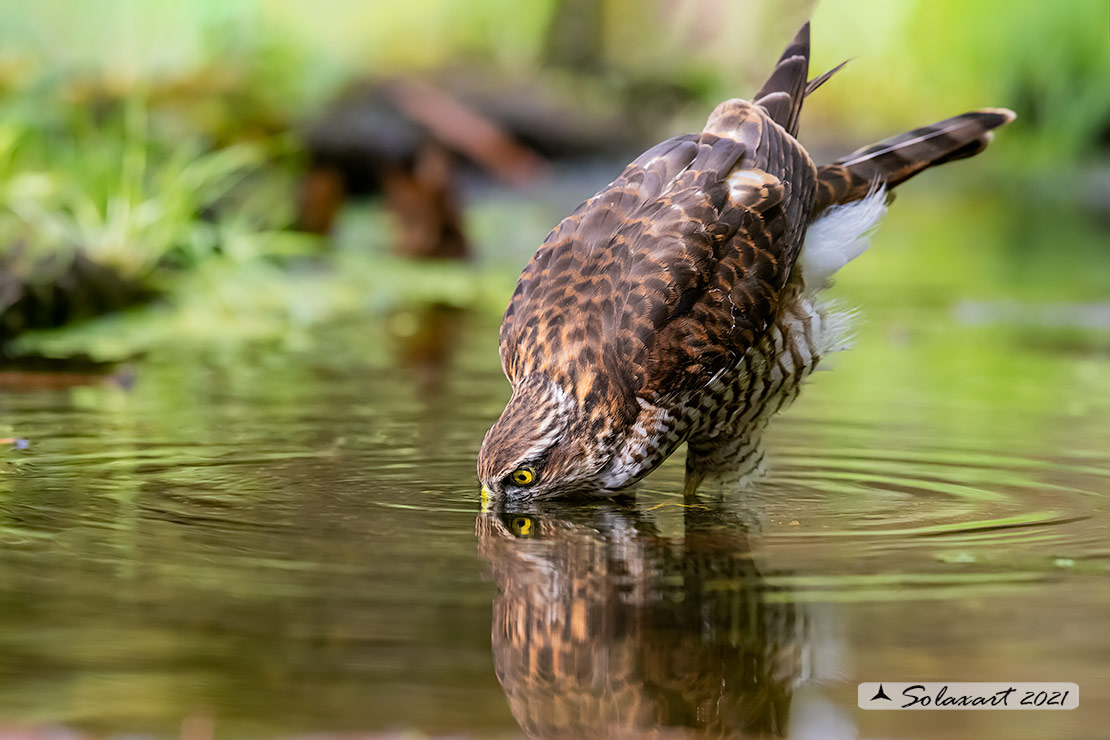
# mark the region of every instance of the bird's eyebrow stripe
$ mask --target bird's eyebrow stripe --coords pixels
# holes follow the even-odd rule
[[[534,460],[539,457],[554,444],[561,430],[558,421],[558,411],[549,414],[544,420],[543,432],[537,441],[510,466],[503,470],[499,477],[504,478],[521,466]]]
[[[560,422],[568,418],[576,402],[573,397],[555,382],[549,381],[544,388],[549,392],[554,403],[549,406],[547,412],[542,419],[538,420],[536,426],[542,430],[539,437],[534,444],[515,460],[514,464],[502,471],[501,477],[506,476],[521,465],[534,460],[553,445],[561,432],[564,424]]]

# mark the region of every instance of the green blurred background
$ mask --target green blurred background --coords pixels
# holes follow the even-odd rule
[[[0,337],[8,359],[35,356],[117,359],[172,343],[300,342],[320,323],[345,317],[388,314],[399,305],[435,303],[470,308],[496,318],[524,261],[559,217],[609,179],[635,152],[674,132],[696,129],[719,99],[752,94],[795,27],[813,17],[813,74],[851,57],[849,66],[807,103],[800,137],[820,157],[833,157],[881,137],[980,106],[1008,106],[1020,115],[985,155],[906,185],[877,250],[846,272],[842,288],[872,301],[915,294],[927,303],[973,300],[1091,301],[1110,294],[1105,228],[1110,220],[1110,24],[1105,3],[914,2],[663,2],[540,0],[535,2],[418,0],[403,3],[269,0],[81,3],[7,2],[0,23]],[[511,156],[490,162],[449,141],[442,187],[464,233],[466,260],[404,260],[404,210],[389,209],[388,168],[429,169],[404,148],[442,137],[423,120],[381,111],[381,81],[429,85],[522,145],[513,156],[539,151],[526,178]],[[321,160],[334,175],[336,156],[347,171],[346,196],[329,203],[325,227],[305,228],[305,202]],[[365,183],[348,180],[381,165]]]
[[[772,572],[795,567],[801,600],[841,602],[862,681],[912,668],[952,671],[952,675],[1081,681],[1087,706],[1106,706],[1105,646],[1096,627],[1107,611],[1105,497],[1110,339],[1110,12],[1102,0],[1064,2],[631,0],[171,1],[8,1],[0,17],[0,452],[0,722],[35,726],[60,722],[91,732],[172,735],[184,716],[210,706],[224,738],[416,726],[428,732],[516,733],[490,659],[490,584],[475,556],[473,456],[508,393],[497,360],[497,324],[522,266],[552,227],[641,150],[674,133],[699,129],[719,100],[753,93],[800,24],[813,18],[813,75],[851,58],[850,64],[806,103],[800,139],[821,159],[975,107],[1007,106],[1019,114],[983,155],[936,169],[902,187],[869,252],[838,274],[837,297],[862,311],[857,346],[817,380],[773,431],[777,476],[769,484]],[[648,480],[648,509],[679,497],[683,463],[675,459]],[[885,712],[870,712],[871,737],[908,737]],[[1106,725],[1099,716],[1065,713],[1083,738]],[[935,589],[935,610],[921,607],[920,583]],[[966,528],[963,541],[917,536]],[[1005,727],[1040,730],[1024,715]]]

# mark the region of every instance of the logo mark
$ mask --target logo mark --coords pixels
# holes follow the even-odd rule
[[[871,702],[879,699],[883,699],[889,701],[893,701],[885,692],[882,684],[880,683],[877,693],[871,698]]]
[[[987,682],[862,682],[857,687],[858,706],[862,709],[885,710],[1066,710],[1077,709],[1079,702],[1079,686],[1074,683],[1050,682],[1019,682],[1009,683]]]

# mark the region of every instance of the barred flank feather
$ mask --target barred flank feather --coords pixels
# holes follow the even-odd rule
[[[999,108],[988,108],[966,113],[895,136],[861,149],[835,162],[818,168],[818,189],[814,212],[818,214],[834,205],[848,203],[865,197],[876,182],[892,188],[930,167],[975,155],[985,149],[993,137],[991,130],[1009,123],[1016,117],[1012,111]]]

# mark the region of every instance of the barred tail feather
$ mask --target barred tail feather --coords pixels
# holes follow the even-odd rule
[[[891,189],[929,167],[975,155],[985,149],[993,137],[992,129],[1008,124],[1016,117],[1012,111],[999,108],[988,108],[966,113],[892,137],[857,151],[835,162],[818,168],[818,190],[814,213],[819,213],[834,205],[848,203],[866,197],[877,182]]]

